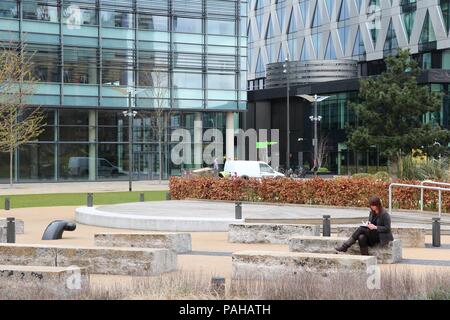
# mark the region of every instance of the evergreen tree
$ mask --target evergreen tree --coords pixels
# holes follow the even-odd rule
[[[357,126],[349,130],[348,141],[350,148],[360,151],[366,151],[369,147],[374,145],[378,146],[380,153],[388,158],[391,164],[392,175],[396,175],[398,167],[398,161],[401,156],[419,152],[429,156],[434,156],[447,154],[450,140],[450,131],[441,128],[437,123],[425,123],[423,119],[424,115],[440,112],[442,98],[440,94],[432,92],[429,87],[417,84],[417,78],[422,72],[415,60],[411,59],[409,50],[400,50],[397,56],[386,57],[386,71],[375,77],[364,78],[360,80],[359,102],[353,105],[357,118]]]

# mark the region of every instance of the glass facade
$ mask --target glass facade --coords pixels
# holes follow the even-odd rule
[[[28,104],[42,107],[47,113],[46,131],[37,141],[21,147],[15,154],[15,172],[17,181],[50,180],[86,180],[126,178],[128,170],[128,120],[122,113],[128,106],[127,92],[133,92],[132,105],[139,112],[134,121],[133,136],[134,171],[137,178],[148,179],[156,178],[159,166],[163,166],[165,177],[180,171],[170,163],[170,132],[174,126],[192,130],[190,118],[195,114],[204,122],[203,131],[212,125],[223,129],[226,114],[231,112],[235,114],[246,110],[247,46],[246,28],[247,16],[247,0],[79,0],[15,1],[9,0],[0,2],[0,40],[4,46],[14,43],[23,43],[26,54],[33,60],[33,74],[39,81],[32,96],[27,97]],[[159,144],[154,132],[155,123],[154,110],[164,110],[164,124],[163,163],[159,165]],[[3,153],[0,157],[0,180],[7,176],[5,157]]]
[[[249,43],[248,51],[249,61],[249,85],[251,89],[262,89],[267,64],[279,62],[286,58],[295,61],[349,59],[364,63],[381,60],[386,56],[395,53],[398,48],[409,48],[413,54],[419,56],[424,68],[435,68],[437,62],[431,59],[434,52],[448,47],[450,24],[450,0],[440,0],[435,2],[411,0],[388,1],[372,0],[368,1],[342,0],[250,0],[249,5],[249,20],[247,28]]]
[[[399,48],[410,50],[413,57],[426,72],[417,80],[432,91],[442,93],[442,108],[439,112],[422,115],[424,122],[437,124],[450,130],[449,113],[450,27],[450,0],[433,1],[401,0],[393,1],[371,0],[250,0],[247,30],[248,38],[248,88],[250,93],[248,118],[246,124],[247,128],[264,129],[269,123],[283,131],[287,129],[280,119],[285,119],[286,109],[286,81],[280,81],[275,87],[273,80],[283,65],[282,61],[288,57],[290,65],[299,62],[305,65],[338,63],[344,71],[344,61],[358,64],[358,73],[345,80],[335,81],[324,80],[316,81],[317,74],[306,71],[306,81],[290,81],[291,107],[290,114],[293,119],[290,125],[291,137],[291,163],[310,166],[313,159],[310,115],[312,115],[311,106],[298,100],[297,94],[315,94],[330,97],[319,104],[320,124],[320,134],[329,138],[325,167],[335,173],[348,174],[386,170],[387,160],[380,156],[376,147],[363,154],[349,150],[345,144],[348,125],[353,126],[358,125],[356,117],[350,107],[350,102],[357,100],[359,78],[376,75],[386,70],[385,58],[398,52]],[[286,161],[286,142],[280,141],[281,163]],[[302,73],[292,67],[288,70],[297,76]],[[270,120],[262,119],[261,113],[269,116]],[[333,70],[327,70],[334,77]]]

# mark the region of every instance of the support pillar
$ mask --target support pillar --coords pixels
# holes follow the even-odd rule
[[[91,181],[95,181],[96,179],[96,162],[97,158],[96,153],[96,111],[94,110],[90,110],[89,113],[89,180]]]
[[[230,112],[229,111],[226,115],[226,159],[229,160],[234,160],[235,158],[234,136],[235,135],[234,118],[234,113]]]
[[[200,113],[195,113],[194,124],[194,167],[197,168],[201,168],[203,164],[203,129],[202,114]]]

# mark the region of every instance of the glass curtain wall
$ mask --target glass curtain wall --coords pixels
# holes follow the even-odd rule
[[[165,178],[181,170],[171,164],[169,157],[171,146],[168,141],[174,115],[180,116],[180,126],[186,125],[185,119],[191,114],[200,113],[202,118],[225,118],[226,112],[246,111],[247,38],[246,33],[247,0],[48,0],[44,1],[24,0],[20,1],[6,0],[0,2],[0,41],[4,47],[16,42],[23,43],[25,54],[33,60],[33,74],[39,81],[32,96],[26,97],[30,106],[40,106],[47,111],[47,126],[44,134],[36,141],[19,148],[15,155],[15,177],[17,181],[53,180],[69,180],[126,179],[130,169],[141,179],[156,179],[162,166]],[[128,106],[127,91],[132,91],[132,105],[138,112],[133,128],[134,169],[129,167],[128,152],[128,119],[121,114]],[[163,161],[159,160],[159,145],[155,130],[155,110],[164,110]],[[7,155],[0,154],[0,179],[7,179]],[[214,121],[214,125],[221,126],[222,121]],[[202,129],[207,130],[206,123]]]

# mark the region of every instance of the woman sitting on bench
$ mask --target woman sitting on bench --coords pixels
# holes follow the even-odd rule
[[[340,252],[345,252],[354,244],[358,241],[360,247],[361,255],[369,255],[368,248],[379,244],[383,246],[394,240],[391,230],[391,219],[389,214],[383,207],[380,198],[376,197],[372,197],[369,202],[370,206],[370,210],[369,221],[360,226],[347,241],[335,249]]]

